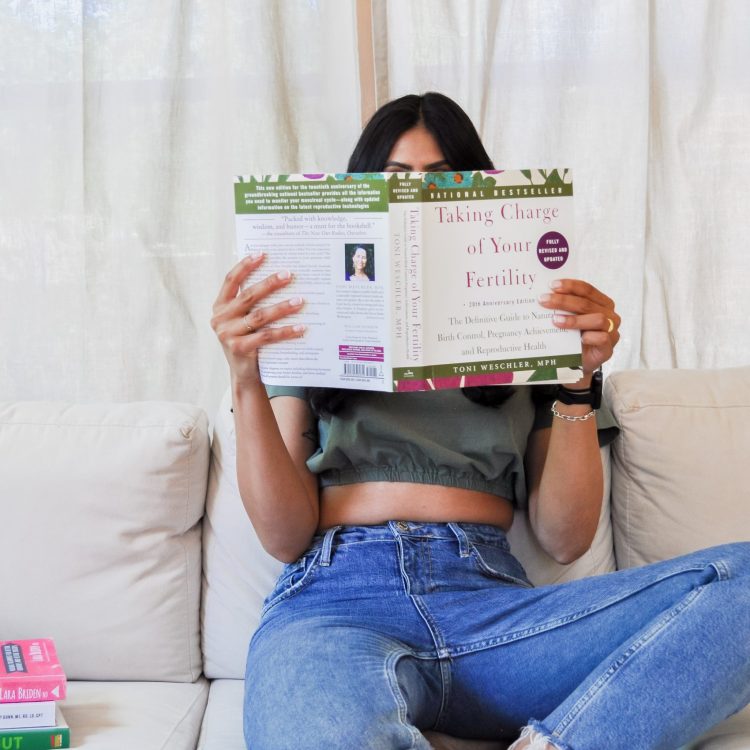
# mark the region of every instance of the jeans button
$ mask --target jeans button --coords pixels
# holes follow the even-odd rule
[[[408,524],[402,521],[398,521],[396,524],[397,528],[401,531],[407,531],[409,528]]]

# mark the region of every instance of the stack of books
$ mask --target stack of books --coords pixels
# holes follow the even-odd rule
[[[13,750],[37,750],[70,747],[70,732],[57,703],[66,697],[66,677],[58,659],[54,643],[50,638],[29,640],[0,641],[0,748],[9,748]]]

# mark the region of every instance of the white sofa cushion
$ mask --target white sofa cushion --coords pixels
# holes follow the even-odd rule
[[[264,550],[244,509],[237,486],[235,436],[230,393],[226,392],[214,421],[209,479],[203,535],[203,575],[202,628],[204,671],[209,678],[243,678],[248,644],[259,621],[263,600],[272,589],[283,565]]]
[[[722,722],[696,740],[685,746],[683,750],[750,750],[750,705],[741,711]]]
[[[264,551],[244,510],[237,487],[234,421],[231,412],[231,395],[227,390],[214,422],[211,464],[204,522],[204,569],[202,619],[204,670],[209,678],[243,678],[248,641],[258,624],[264,598],[271,590],[283,565]],[[609,448],[601,450],[605,479],[604,498],[599,526],[591,549],[571,565],[560,565],[542,551],[529,529],[526,513],[517,513],[509,538],[512,549],[524,565],[532,581],[540,585],[609,572],[615,569],[609,508]]]
[[[613,374],[606,380],[605,395],[621,427],[621,434],[613,444],[612,509],[616,557],[620,568],[645,564],[721,543],[750,539],[747,477],[745,472],[750,436],[750,367],[717,370],[626,371]]]
[[[559,564],[542,549],[531,530],[527,513],[522,511],[516,511],[508,537],[512,551],[522,564],[530,580],[537,586],[549,585],[614,571],[616,567],[613,549],[612,529],[610,515],[610,447],[606,446],[600,449],[604,479],[603,496],[598,527],[590,548],[578,559],[567,565]]]
[[[80,750],[192,750],[196,747],[209,691],[208,681],[201,679],[193,683],[136,682],[69,682],[67,699],[61,703],[62,714],[70,727],[71,747]]]
[[[236,679],[218,679],[211,682],[208,701],[198,743],[197,750],[246,750],[243,734],[243,706],[244,684],[242,680]]]
[[[198,407],[164,402],[73,405],[38,402],[0,403],[0,512],[3,528],[3,559],[14,563],[0,566],[0,589],[4,598],[0,613],[0,631],[4,638],[54,637],[64,669],[70,679],[193,681],[201,674],[199,627],[200,567],[200,520],[204,506],[209,452],[207,418]]]

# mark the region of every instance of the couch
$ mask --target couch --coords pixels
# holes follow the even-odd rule
[[[88,750],[190,750],[242,750],[241,703],[246,646],[258,620],[261,604],[281,566],[263,551],[241,507],[234,475],[233,423],[226,396],[210,430],[207,416],[195,406],[177,403],[77,404],[22,402],[0,404],[0,640],[53,636],[70,683],[62,708],[71,728],[72,746]],[[707,546],[750,537],[750,498],[742,472],[750,439],[750,367],[708,371],[622,371],[608,377],[604,395],[623,429],[620,436],[602,455],[607,483],[601,519],[592,548],[572,565],[560,566],[542,553],[529,535],[525,516],[518,514],[510,534],[511,544],[535,583],[547,583],[642,564]],[[689,750],[750,750],[750,709],[745,709],[690,745]],[[456,742],[429,733],[435,748],[490,748],[488,743]]]

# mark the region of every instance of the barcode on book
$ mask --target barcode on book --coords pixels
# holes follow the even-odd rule
[[[344,371],[344,375],[352,375],[370,377],[378,377],[378,369],[376,366],[354,363],[343,363]]]

